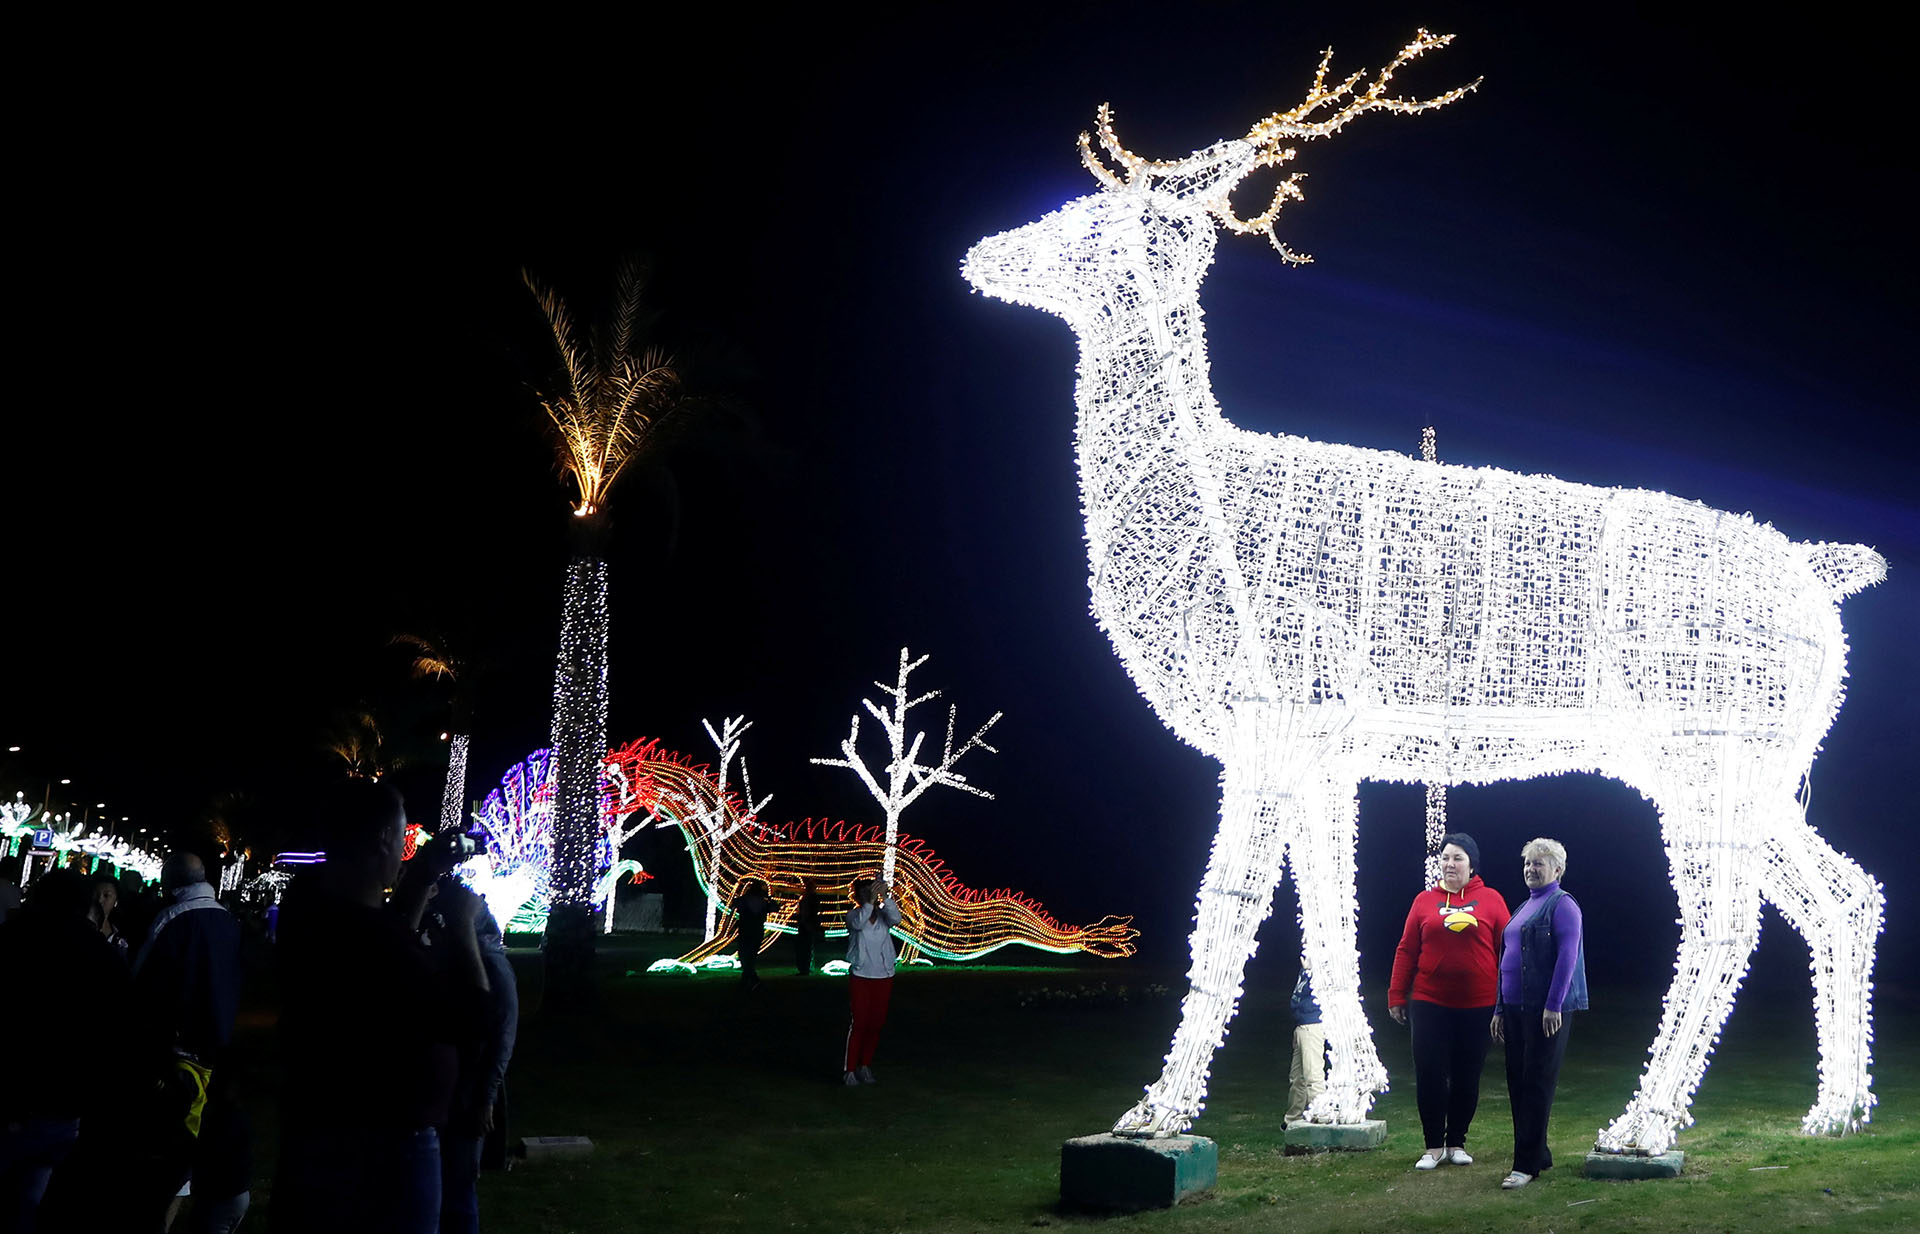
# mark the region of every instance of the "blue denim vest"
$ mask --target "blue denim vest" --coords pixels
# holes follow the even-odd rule
[[[1553,909],[1559,898],[1567,894],[1563,889],[1557,889],[1545,899],[1538,910],[1521,928],[1521,991],[1523,1007],[1544,1009],[1558,954],[1552,919]],[[1576,957],[1572,978],[1562,1011],[1586,1010],[1588,1006],[1588,992],[1584,964],[1584,943]]]

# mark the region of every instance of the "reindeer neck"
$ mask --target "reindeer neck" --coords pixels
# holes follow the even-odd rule
[[[1136,483],[1143,469],[1153,467],[1142,443],[1152,443],[1152,454],[1191,458],[1226,428],[1210,388],[1197,290],[1176,301],[1137,305],[1106,318],[1097,337],[1083,330],[1080,334],[1082,369],[1077,391],[1078,419],[1077,446],[1086,500],[1095,505]]]

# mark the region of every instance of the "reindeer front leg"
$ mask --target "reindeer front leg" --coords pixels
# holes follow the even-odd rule
[[[1202,1108],[1211,1059],[1235,1010],[1258,927],[1268,914],[1285,853],[1284,829],[1292,813],[1287,797],[1269,791],[1230,764],[1224,778],[1221,821],[1198,896],[1196,925],[1191,937],[1190,987],[1162,1074],[1146,1091],[1144,1098],[1114,1124],[1113,1134],[1141,1138],[1173,1136],[1185,1131]]]

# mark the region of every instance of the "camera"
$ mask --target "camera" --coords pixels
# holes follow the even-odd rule
[[[472,836],[458,831],[443,833],[435,836],[418,851],[431,862],[444,863],[450,868],[476,855],[480,850],[480,842]]]

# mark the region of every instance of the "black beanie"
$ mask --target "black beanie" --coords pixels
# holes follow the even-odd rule
[[[1441,846],[1454,845],[1461,849],[1468,857],[1471,872],[1477,875],[1481,862],[1480,851],[1476,841],[1469,834],[1458,832],[1450,832],[1443,837]]]

